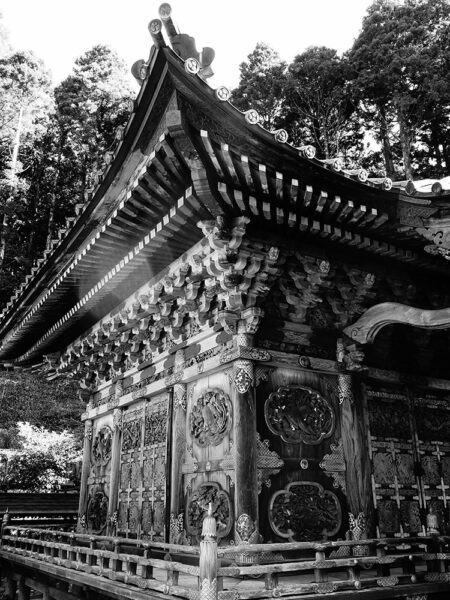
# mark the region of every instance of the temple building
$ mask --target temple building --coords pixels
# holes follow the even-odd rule
[[[169,5],[161,5],[160,16],[148,25],[153,42],[148,60],[136,62],[132,69],[141,86],[126,128],[117,131],[117,144],[94,188],[47,249],[0,315],[0,361],[16,366],[40,365],[49,377],[74,377],[86,402],[83,465],[77,532],[70,533],[3,527],[0,566],[7,579],[6,597],[26,600],[32,588],[47,598],[190,598],[231,600],[285,596],[300,598],[449,598],[450,591],[450,381],[448,355],[450,351],[450,179],[394,183],[386,178],[370,178],[363,169],[346,170],[339,159],[318,161],[311,146],[293,147],[285,130],[266,131],[255,109],[242,113],[231,104],[229,89],[209,87],[214,52],[210,47],[198,52],[193,38],[174,29]],[[218,568],[209,589],[198,557],[201,540],[218,539]],[[201,535],[209,506],[216,533]]]

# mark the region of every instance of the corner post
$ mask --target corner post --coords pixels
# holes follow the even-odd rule
[[[258,487],[257,468],[256,435],[257,424],[256,419],[256,405],[254,379],[254,365],[251,360],[239,359],[233,363],[233,379],[232,392],[234,416],[235,477],[235,517],[236,521],[235,534],[235,542],[249,541],[249,537],[257,535],[259,540],[258,527],[259,518],[258,509]],[[238,347],[243,346],[252,346],[252,336],[245,333],[239,333],[234,337]],[[244,529],[239,525],[245,522]]]
[[[84,530],[83,521],[85,521],[85,516],[87,500],[88,485],[87,485],[90,469],[90,462],[93,431],[93,421],[89,419],[85,421],[84,443],[83,447],[82,470],[80,487],[80,491],[78,515],[78,522],[77,529],[80,533]]]
[[[338,339],[337,346],[337,362],[340,372],[338,376],[338,393],[341,417],[343,451],[346,468],[345,474],[350,528],[353,540],[364,539],[372,535],[373,523],[373,509],[370,461],[361,387],[353,374],[365,370],[361,363],[365,357],[361,350],[354,344],[347,346],[344,339]],[[354,548],[354,553],[363,553],[368,550],[368,546],[358,546]]]

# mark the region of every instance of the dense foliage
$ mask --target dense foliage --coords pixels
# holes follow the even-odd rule
[[[314,144],[318,157],[324,159],[338,156],[344,159],[348,167],[365,166],[374,175],[386,175],[396,179],[438,177],[449,173],[450,157],[450,2],[446,0],[375,0],[363,21],[361,32],[350,50],[340,57],[332,48],[312,47],[295,57],[290,65],[281,62],[276,52],[261,42],[241,65],[241,77],[239,85],[233,93],[233,100],[239,109],[255,108],[261,113],[263,124],[272,128],[284,127],[296,145]]]
[[[4,51],[0,58],[0,304],[8,299],[14,288],[30,270],[31,261],[41,254],[65,219],[73,215],[75,205],[85,201],[86,191],[94,185],[95,179],[104,164],[105,155],[113,146],[116,129],[125,123],[128,117],[130,98],[134,96],[124,64],[110,48],[98,45],[76,60],[72,74],[53,90],[49,74],[42,62],[30,52]]]
[[[76,483],[77,476],[75,466],[80,459],[82,440],[82,427],[80,416],[85,404],[78,398],[76,384],[69,380],[58,379],[50,383],[41,377],[25,371],[3,372],[0,377],[0,487],[2,491],[14,490],[19,491],[56,491],[69,481]]]

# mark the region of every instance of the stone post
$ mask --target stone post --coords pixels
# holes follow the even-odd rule
[[[93,421],[89,419],[85,421],[85,427],[83,451],[82,468],[80,487],[79,507],[78,512],[78,523],[77,530],[82,533],[85,528],[86,524],[86,517],[85,515],[87,506],[88,494],[88,487],[87,483],[90,471],[90,466],[91,451],[93,432]]]
[[[114,535],[117,523],[117,513],[118,497],[120,474],[120,459],[121,441],[122,419],[122,409],[115,409],[113,413],[113,432],[111,452],[111,465],[109,491],[108,508],[108,514],[107,527],[108,535]]]

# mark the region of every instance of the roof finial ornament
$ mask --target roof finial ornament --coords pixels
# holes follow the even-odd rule
[[[168,3],[163,3],[159,9],[159,15],[166,31],[173,49],[183,60],[195,59],[199,64],[200,68],[197,74],[203,79],[207,79],[213,75],[211,64],[215,56],[215,51],[209,47],[204,47],[201,52],[198,52],[195,45],[195,39],[187,34],[178,32],[173,22],[171,15],[172,9]]]

